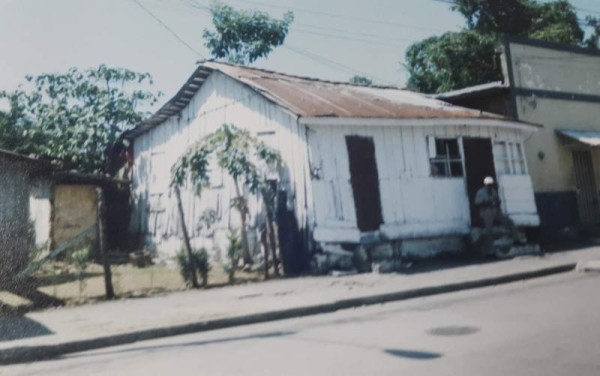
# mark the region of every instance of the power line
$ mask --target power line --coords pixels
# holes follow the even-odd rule
[[[146,7],[138,0],[131,0],[136,4],[164,28],[183,45],[203,59],[205,59],[204,55],[189,44],[170,27]]]
[[[413,39],[403,38],[397,38],[393,37],[391,38],[387,37],[387,38],[376,34],[368,33],[356,32],[338,28],[332,28],[318,25],[310,24],[305,24],[299,23],[294,25],[302,27],[306,27],[314,29],[320,29],[326,31],[340,32],[346,35],[350,34],[362,37],[373,38],[379,40],[400,41],[409,42],[413,42]]]
[[[366,76],[370,76],[370,75],[350,67],[334,61],[312,53],[302,49],[288,45],[282,46],[290,51],[307,58],[320,63],[336,69],[340,69],[350,74],[358,74]]]
[[[349,41],[360,42],[371,45],[377,45],[382,46],[399,48],[403,48],[403,46],[397,44],[387,43],[371,40],[359,38],[350,37],[341,35],[330,34],[317,32],[316,31],[308,30],[297,28],[292,28],[294,31],[302,33],[314,35],[341,40],[345,40]]]
[[[355,41],[356,42],[372,45],[376,45],[399,48],[403,48],[405,46],[391,43],[385,43],[385,41],[396,42],[400,41],[409,42],[413,42],[412,40],[405,38],[386,38],[374,34],[350,32],[342,29],[330,28],[316,25],[304,24],[296,24],[299,25],[290,27],[290,30],[301,33],[314,35],[341,40]],[[211,13],[210,12],[210,8],[201,4],[194,0],[190,0],[185,4],[195,9]],[[327,31],[341,32],[345,35],[321,32],[299,27],[298,26],[321,29]],[[349,36],[349,34],[359,36],[357,37]]]
[[[200,3],[198,1],[192,0],[188,0],[188,4],[194,8],[202,10],[211,14],[210,7]]]
[[[358,21],[376,24],[383,24],[406,28],[413,29],[418,29],[430,31],[445,31],[441,29],[427,27],[416,25],[412,25],[382,20],[377,20],[360,17],[324,12],[310,9],[293,7],[288,7],[276,5],[249,0],[233,0],[239,2],[273,8],[279,9],[290,10],[312,14],[319,15],[345,20]]]
[[[340,69],[350,74],[356,74],[373,78],[385,83],[388,81],[356,69],[335,61],[327,58],[305,50],[300,48],[288,45],[284,45],[283,47],[295,53],[307,58],[336,69]]]
[[[600,10],[595,10],[584,8],[573,6],[573,9],[583,12],[598,14],[600,14]],[[456,2],[453,0],[432,0],[436,2],[444,3],[452,5],[456,5]]]

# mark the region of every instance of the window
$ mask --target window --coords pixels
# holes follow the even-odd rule
[[[494,156],[497,173],[500,175],[519,175],[527,173],[521,144],[513,142],[494,142]]]
[[[463,166],[462,159],[457,139],[444,139],[429,137],[428,140],[428,145],[430,161],[431,176],[444,177],[459,177],[463,176]]]

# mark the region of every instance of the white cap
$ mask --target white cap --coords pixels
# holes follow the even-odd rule
[[[484,185],[490,185],[494,184],[494,179],[492,177],[488,176],[489,177],[485,177],[483,181]]]

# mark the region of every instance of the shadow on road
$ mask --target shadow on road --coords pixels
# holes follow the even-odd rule
[[[10,341],[53,334],[49,329],[35,321],[25,317],[20,317],[0,317],[0,342],[6,341]]]
[[[392,355],[398,357],[417,360],[429,360],[436,359],[442,357],[442,354],[433,352],[421,351],[410,350],[392,349],[387,349],[383,351],[387,354]]]

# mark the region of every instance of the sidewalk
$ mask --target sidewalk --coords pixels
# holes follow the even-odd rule
[[[534,257],[488,263],[413,274],[367,274],[339,277],[307,277],[205,290],[186,291],[157,297],[108,302],[72,308],[66,308],[30,313],[22,317],[0,317],[0,364],[28,361],[69,353],[128,343],[141,340],[300,316],[334,311],[340,309],[498,284],[572,270],[578,262],[600,259],[600,246],[581,250],[559,253],[543,257]]]

